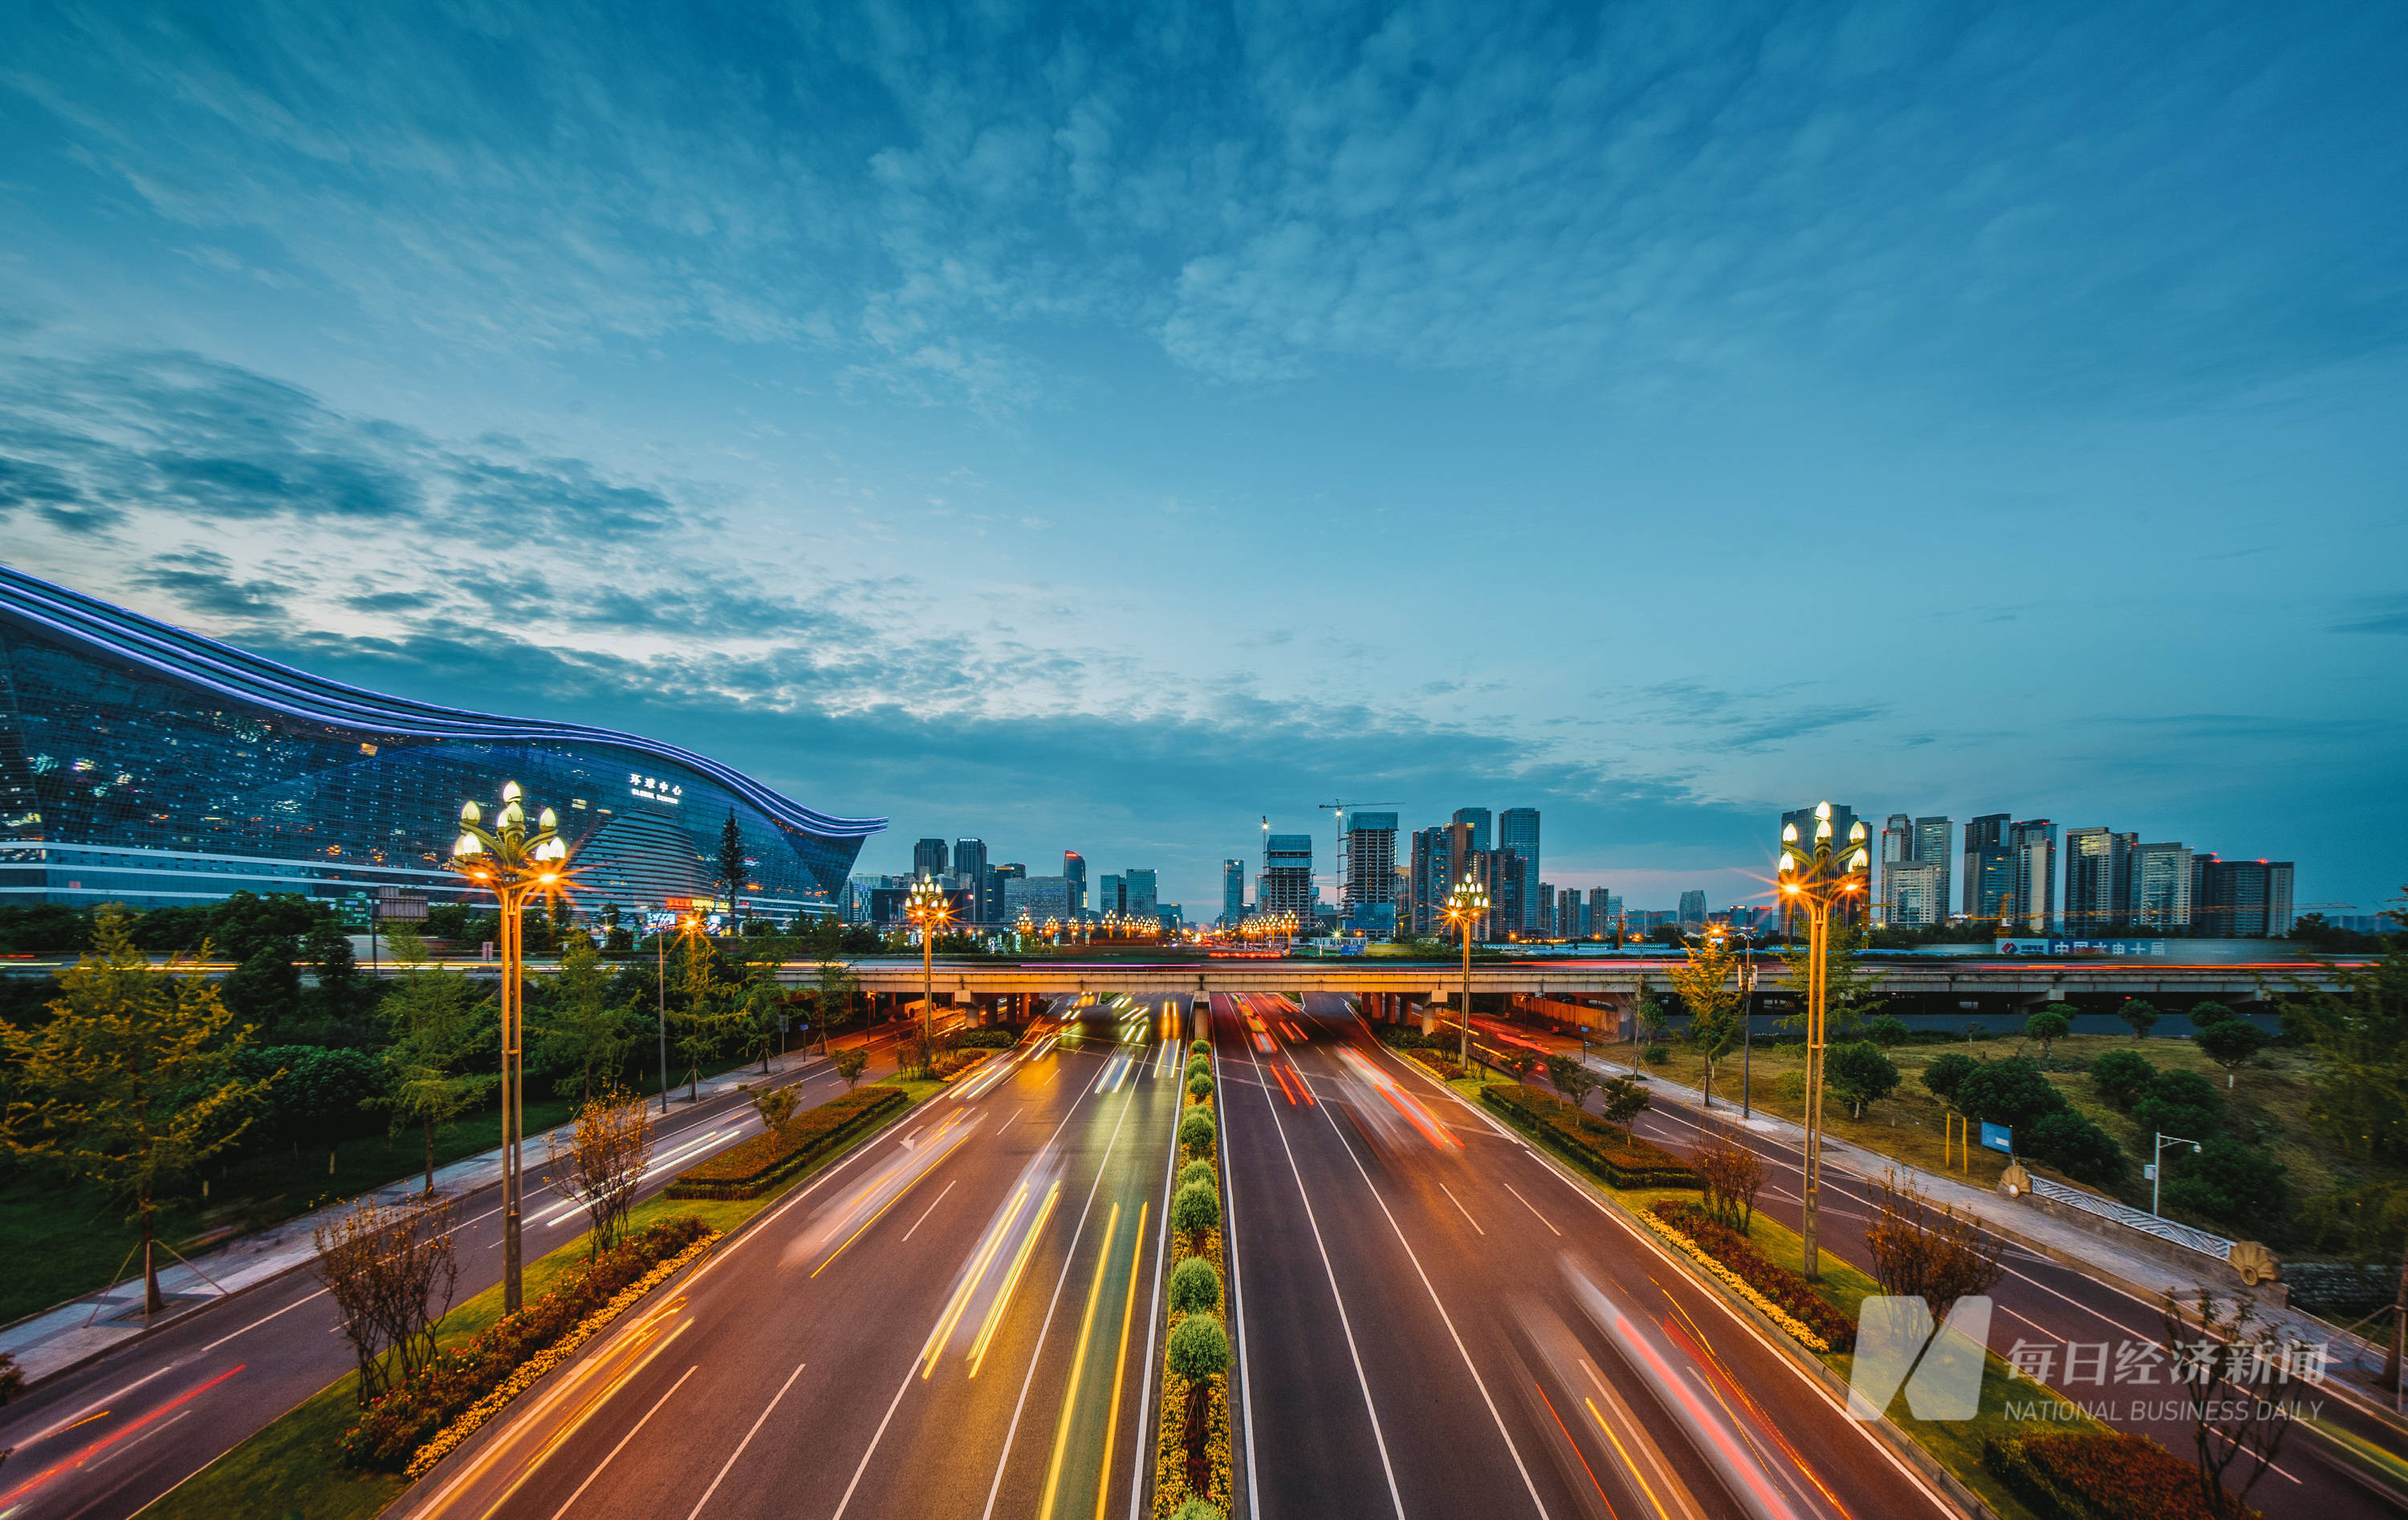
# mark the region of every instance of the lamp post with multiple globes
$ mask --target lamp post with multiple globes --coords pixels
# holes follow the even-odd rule
[[[1471,994],[1470,962],[1472,937],[1475,926],[1488,913],[1489,900],[1486,892],[1477,881],[1467,877],[1454,885],[1447,897],[1442,916],[1443,923],[1459,928],[1462,936],[1461,1021],[1462,1032],[1460,1060],[1466,1073],[1469,1072],[1469,1023]]]
[[[1803,1167],[1801,1250],[1803,1273],[1811,1280],[1819,1280],[1818,1223],[1823,1068],[1827,1031],[1828,962],[1831,912],[1868,892],[1870,856],[1862,820],[1853,825],[1843,853],[1834,852],[1831,805],[1826,800],[1814,808],[1815,830],[1812,845],[1800,843],[1795,825],[1784,825],[1776,885],[1784,901],[1804,909],[1809,925],[1807,1007],[1806,1135]]]
[[[528,829],[520,787],[512,781],[502,787],[502,805],[494,831],[485,830],[478,803],[465,802],[460,814],[461,832],[453,847],[450,868],[493,894],[499,904],[501,1064],[504,1169],[504,1312],[516,1312],[522,1305],[522,1209],[523,1194],[523,911],[530,898],[553,896],[566,890],[568,848],[557,834],[557,816],[551,808],[542,809],[532,832]]]
[[[921,930],[924,952],[924,985],[922,1047],[924,1061],[933,1066],[935,1056],[933,1039],[933,945],[938,930],[953,922],[953,914],[950,898],[935,880],[924,876],[911,883],[904,907],[905,917]]]

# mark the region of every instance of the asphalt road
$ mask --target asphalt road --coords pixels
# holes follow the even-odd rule
[[[347,1371],[354,1362],[337,1313],[313,1274],[301,1269],[237,1295],[50,1382],[0,1411],[0,1449],[15,1448],[0,1470],[0,1520],[116,1520],[137,1511]],[[674,1096],[642,1196],[655,1195],[682,1168],[760,1130],[748,1095],[729,1095],[689,1107]],[[499,1281],[501,1272],[500,1189],[494,1184],[460,1200],[465,1221],[456,1247],[461,1269],[455,1298],[464,1299]],[[525,1254],[530,1261],[575,1236],[585,1216],[538,1183],[541,1163],[529,1162]],[[814,1060],[790,1075],[805,1107],[835,1097],[843,1087],[826,1060]],[[873,1035],[874,1052],[891,1050],[893,1033]]]
[[[2118,1428],[2147,1434],[2179,1455],[2190,1454],[2193,1427],[2176,1418],[2135,1417],[2179,1401],[2159,1372],[2153,1383],[2143,1349],[2161,1340],[2161,1307],[2009,1240],[2001,1256],[2005,1271],[1990,1295],[1995,1304],[1990,1347],[2004,1356],[2019,1342],[2055,1348],[2047,1382]],[[2273,1469],[2249,1496],[2253,1506],[2270,1515],[2312,1514],[2325,1520],[2400,1514],[2408,1497],[2388,1487],[2309,1426],[2289,1432]],[[1797,1150],[1732,1123],[1726,1126],[1684,1107],[1667,1105],[1642,1112],[1634,1126],[1639,1134],[1680,1154],[1691,1151],[1711,1131],[1737,1139],[1765,1157],[1767,1180],[1759,1209],[1794,1230],[1802,1223],[1801,1168]],[[1827,1167],[1821,1216],[1825,1250],[1871,1276],[1872,1263],[1864,1230],[1878,1212],[1871,1186]],[[2335,1396],[2305,1398],[2330,1425],[2378,1448],[2397,1447],[2398,1435]],[[1535,1031],[1514,1025],[1512,1034],[1531,1041]],[[1554,1047],[1564,1043],[1540,1036],[1534,1041]],[[2134,1365],[2119,1365],[2128,1346]],[[2084,1348],[2070,1358],[2066,1346]]]
[[[1217,1022],[1246,1371],[1240,1455],[1252,1502],[1240,1512],[1266,1520],[1533,1514],[1544,1516],[1906,1516],[1949,1513],[1935,1495],[1723,1302],[1694,1285],[1651,1240],[1512,1136],[1379,1046],[1335,997],[1297,1014],[1259,997],[1226,1000]]]
[[[1077,1009],[1057,1038],[1030,1040],[986,1074],[969,1078],[757,1218],[746,1231],[421,1483],[401,1513],[414,1516],[862,1516],[1119,1515],[1133,1509],[1132,1484],[1147,1435],[1172,1127],[1178,1115],[1182,1007]]]

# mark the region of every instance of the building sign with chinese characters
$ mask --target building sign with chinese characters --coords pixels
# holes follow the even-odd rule
[[[2001,955],[2035,955],[2163,956],[2168,954],[2167,941],[2162,939],[2094,939],[2017,938],[1996,939],[1995,953]]]
[[[638,799],[674,805],[681,804],[681,785],[655,778],[636,773],[629,773],[629,790],[631,795]]]

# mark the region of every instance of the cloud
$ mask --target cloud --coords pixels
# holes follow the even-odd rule
[[[130,577],[136,583],[165,591],[190,610],[212,618],[253,623],[284,613],[289,594],[285,588],[270,579],[237,579],[225,556],[208,550],[189,548],[182,552],[155,555]]]
[[[2408,594],[2388,596],[2361,598],[2358,604],[2360,609],[2358,614],[2329,625],[2328,631],[2349,634],[2408,635]]]

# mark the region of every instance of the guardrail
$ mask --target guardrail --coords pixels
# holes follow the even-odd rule
[[[2031,1189],[2037,1196],[2106,1219],[2222,1261],[2229,1261],[2234,1242],[2206,1231],[2158,1217],[2115,1201],[2039,1177],[2031,1178]]]

